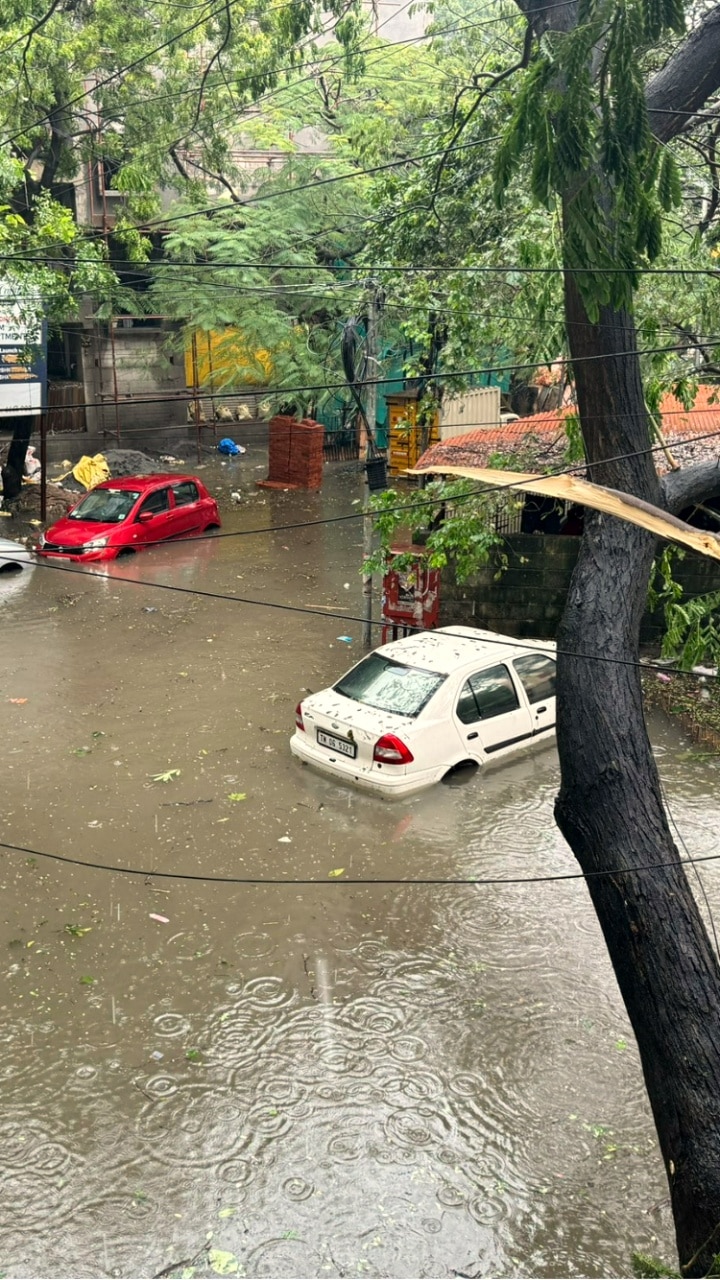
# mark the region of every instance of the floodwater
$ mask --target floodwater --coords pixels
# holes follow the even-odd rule
[[[552,749],[394,805],[340,788],[293,761],[287,747],[297,697],[336,678],[359,652],[359,626],[324,617],[322,607],[359,614],[359,522],[156,548],[97,577],[36,567],[23,588],[0,599],[0,699],[4,740],[4,838],[18,846],[92,862],[200,877],[182,882],[85,868],[2,850],[0,1129],[0,1269],[8,1276],[82,1277],[233,1274],[276,1277],[627,1276],[633,1248],[674,1258],[666,1186],[632,1036],[583,883],[501,886],[344,885],[332,872],[365,879],[529,876],[576,870],[551,817],[558,765]],[[235,472],[208,465],[202,475],[223,487],[226,531],[346,512],[362,493],[358,477],[340,464],[321,495],[253,494],[256,459],[250,454]],[[700,759],[666,720],[652,727],[673,812],[693,854],[715,852],[717,763]],[[160,583],[315,607],[314,617],[163,590]],[[700,869],[712,905],[720,911],[717,863]],[[286,879],[285,885],[213,884],[213,876]],[[229,489],[248,495],[231,509]]]

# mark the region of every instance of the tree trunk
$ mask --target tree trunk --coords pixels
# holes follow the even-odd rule
[[[668,862],[662,869],[592,877],[587,882],[634,1031],[669,1182],[682,1275],[705,1276],[720,1245],[720,971],[667,823],[661,788],[644,721],[638,654],[640,625],[655,546],[652,534],[605,516],[593,513],[588,519],[559,634],[558,679],[558,741],[562,784],[556,804],[556,819],[585,873]],[[590,323],[571,274],[566,277],[566,313],[582,428],[592,479],[662,504],[659,479],[647,448],[650,442],[641,381],[633,316],[603,308],[597,323]]]
[[[4,496],[6,500],[11,500],[19,496],[22,486],[22,477],[24,473],[25,458],[35,419],[33,415],[19,415],[13,419],[13,436],[9,447],[7,460],[3,469],[3,478]]]

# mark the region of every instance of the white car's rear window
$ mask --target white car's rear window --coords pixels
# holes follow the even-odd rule
[[[363,660],[334,686],[335,690],[350,699],[377,709],[410,717],[416,717],[445,680],[446,675],[407,666],[375,653]]]

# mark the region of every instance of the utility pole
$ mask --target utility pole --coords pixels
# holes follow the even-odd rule
[[[377,380],[379,365],[378,340],[378,294],[376,284],[371,281],[367,317],[367,335],[366,339],[368,384],[366,389],[365,410],[367,433],[365,456],[366,461],[373,457],[377,407]],[[362,643],[365,649],[372,648],[373,575],[365,572],[362,580],[363,616]],[[363,562],[369,558],[373,550],[373,516],[370,510],[370,493],[369,488],[365,498],[363,520]]]

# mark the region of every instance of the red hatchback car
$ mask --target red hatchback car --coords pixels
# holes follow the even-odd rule
[[[39,537],[35,550],[38,554],[85,562],[111,560],[122,554],[136,551],[147,545],[219,527],[221,523],[217,504],[196,476],[172,474],[155,474],[104,481],[82,497],[65,516]]]

